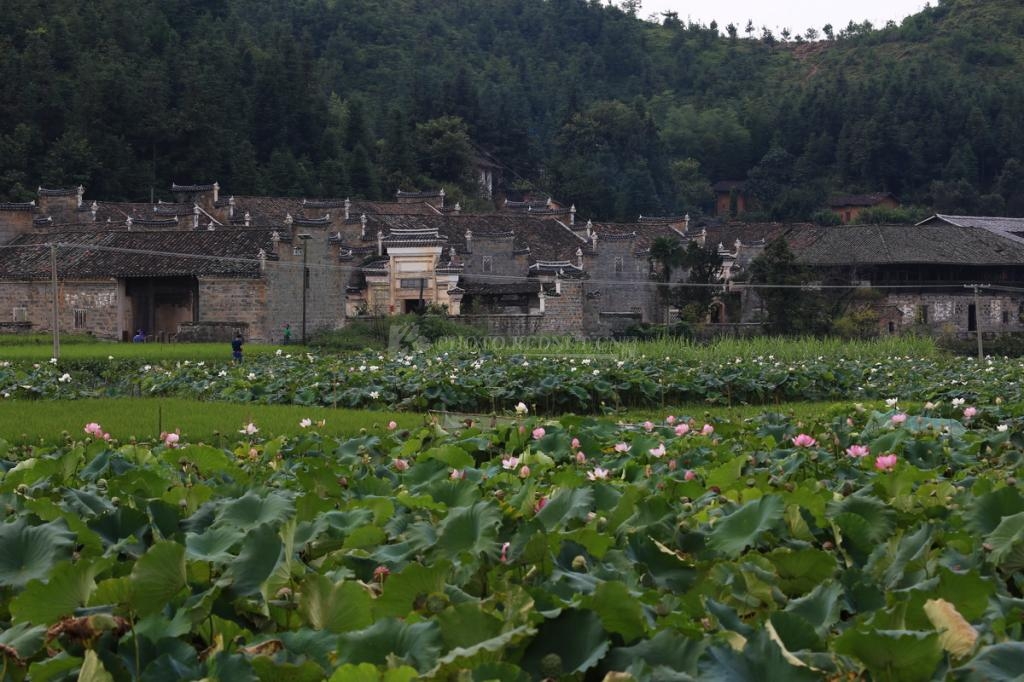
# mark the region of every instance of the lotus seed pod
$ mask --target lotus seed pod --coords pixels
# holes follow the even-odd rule
[[[558,654],[550,653],[541,658],[540,665],[540,673],[546,678],[559,678],[562,674],[562,659]]]
[[[572,561],[572,569],[579,572],[587,572],[587,562],[586,558],[582,555],[577,555]]]

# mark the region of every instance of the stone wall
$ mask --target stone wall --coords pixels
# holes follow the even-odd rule
[[[18,236],[33,231],[34,210],[27,208],[15,208],[14,205],[0,203],[0,244],[5,244]]]
[[[945,293],[890,293],[883,303],[899,312],[894,316],[894,331],[915,327],[929,329],[935,335],[968,332],[969,308],[975,301],[972,291],[965,290],[962,294],[952,295]],[[999,333],[1024,331],[1024,322],[1021,318],[1024,297],[1002,293],[992,295],[982,292],[979,298],[979,308],[976,316],[978,324],[983,332]],[[890,330],[882,329],[883,334]]]
[[[66,333],[91,334],[99,338],[120,339],[119,323],[121,299],[117,282],[113,280],[84,282],[60,282],[58,288],[58,326],[60,331]],[[49,281],[28,281],[24,282],[4,282],[0,289],[0,317],[6,322],[28,324],[32,331],[52,331],[52,289]]]
[[[291,244],[280,242],[277,251],[280,260],[267,262],[264,271],[267,293],[262,310],[262,317],[253,330],[254,339],[257,335],[262,341],[281,342],[285,324],[290,324],[293,341],[300,342],[302,333],[303,269],[302,240],[295,237]],[[337,248],[328,243],[328,231],[323,228],[303,228],[304,232],[312,236],[305,244],[309,250],[306,256],[309,273],[309,285],[306,291],[306,324],[307,336],[319,329],[334,329],[343,326],[345,317],[345,287],[353,266],[352,262],[339,262]]]
[[[267,283],[261,279],[243,278],[214,278],[204,277],[199,279],[199,323],[223,325],[233,329],[249,329],[250,336],[246,341],[259,342],[268,341],[263,319],[267,296]]]
[[[514,242],[512,236],[493,238],[474,233],[471,242],[471,252],[460,255],[465,267],[464,274],[469,275],[483,274],[522,277],[524,270],[523,263],[514,256]],[[490,270],[484,270],[484,258],[490,258]],[[443,256],[446,260],[447,252]]]
[[[561,280],[561,291],[559,295],[550,294],[545,296],[545,310],[542,323],[538,332],[542,334],[561,334],[579,337],[585,336],[587,332],[584,325],[584,286],[582,280]]]

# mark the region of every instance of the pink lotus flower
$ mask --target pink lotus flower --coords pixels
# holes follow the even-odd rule
[[[622,453],[629,452],[632,446],[624,442],[620,442],[615,444],[614,448],[615,452]]]
[[[591,471],[587,473],[587,476],[590,481],[602,480],[606,480],[610,471],[598,466]]]
[[[300,427],[304,429],[310,427],[312,424],[312,420],[308,418],[302,418],[299,423]]]
[[[393,421],[389,421],[388,425],[387,426],[388,430],[394,430],[398,428],[397,422]]]
[[[674,431],[676,436],[682,436],[686,434],[690,431],[690,426],[686,423],[681,423],[676,426]]]
[[[963,409],[963,416],[967,419],[973,418],[977,414],[977,410],[974,406],[969,406]]]
[[[897,454],[889,454],[876,457],[875,464],[875,468],[881,471],[891,471],[896,466],[898,459]]]
[[[654,424],[650,421],[645,421],[642,425],[646,432],[650,432],[654,429]]]
[[[534,506],[534,514],[539,513],[546,505],[549,499],[545,496],[542,496],[537,501]]]
[[[576,462],[579,464],[584,464],[587,460],[585,453],[582,451],[577,451],[575,455]]]
[[[705,424],[701,431],[701,435],[708,436],[714,433],[714,427],[710,424]]]
[[[529,466],[523,465],[519,471],[519,475],[521,478],[525,478],[529,476],[531,472]]]
[[[163,441],[164,440],[165,445],[172,448],[176,446],[180,439],[180,435],[176,432],[174,432],[165,434]]]
[[[543,427],[538,427],[532,430],[532,436],[534,440],[539,440],[545,436],[546,432]]]
[[[903,413],[897,413],[891,416],[891,422],[895,425],[900,425],[906,422],[907,418],[907,414]]]
[[[578,438],[573,438],[571,442],[571,448],[575,450],[579,449],[580,447],[580,442]]]
[[[381,565],[375,568],[373,573],[374,579],[382,583],[390,574],[390,571],[388,567]]]
[[[675,471],[677,467],[677,463],[675,459],[673,459],[668,462],[668,467],[669,471]]]
[[[673,415],[668,415],[665,420],[667,424],[671,426],[671,425],[675,424],[677,418]]]
[[[869,447],[864,445],[855,444],[850,446],[846,450],[846,454],[853,458],[861,458],[867,456],[869,453]]]
[[[660,443],[658,447],[649,450],[649,452],[653,457],[659,458],[665,455],[666,451],[664,443]]]
[[[256,434],[259,430],[254,423],[250,422],[243,427],[239,432],[244,435],[252,435]]]
[[[814,438],[806,434],[802,433],[792,439],[794,446],[799,447],[807,447],[807,448],[815,446],[817,442]]]
[[[687,469],[685,472],[683,477],[685,481],[691,481],[695,479],[696,475],[693,470]]]
[[[507,563],[507,552],[510,547],[510,542],[504,542],[501,547],[501,552],[500,559],[501,563]]]
[[[393,465],[397,471],[401,472],[405,471],[410,467],[409,463],[406,459],[398,458],[393,459]]]
[[[450,480],[463,480],[465,477],[465,472],[454,468],[450,474]]]
[[[84,430],[85,433],[92,436],[96,438],[102,438],[103,432],[102,427],[97,423],[89,423],[85,425]]]
[[[507,457],[502,459],[502,468],[506,470],[515,470],[519,463],[519,458],[511,455]]]

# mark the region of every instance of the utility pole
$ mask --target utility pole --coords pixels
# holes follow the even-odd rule
[[[307,269],[308,255],[308,243],[312,235],[308,234],[298,234],[303,243],[302,250],[303,261],[302,274],[302,310],[301,333],[301,339],[304,347],[306,344],[307,314],[308,267]]]
[[[50,243],[51,286],[52,292],[52,326],[53,358],[59,359],[60,350],[59,333],[58,287],[57,258],[57,243]]]
[[[973,289],[974,304],[975,312],[975,321],[977,341],[978,357],[979,361],[984,360],[983,344],[981,322],[981,310],[979,294],[979,290],[983,288],[990,288],[988,284],[980,284],[966,285],[965,283],[964,287]]]

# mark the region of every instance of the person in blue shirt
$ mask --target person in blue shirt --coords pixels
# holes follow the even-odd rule
[[[232,353],[233,359],[236,364],[241,364],[243,359],[243,338],[240,332],[237,332],[234,338],[231,342]]]
[[[143,343],[146,339],[144,331],[140,328],[137,333],[133,338],[133,343]]]

